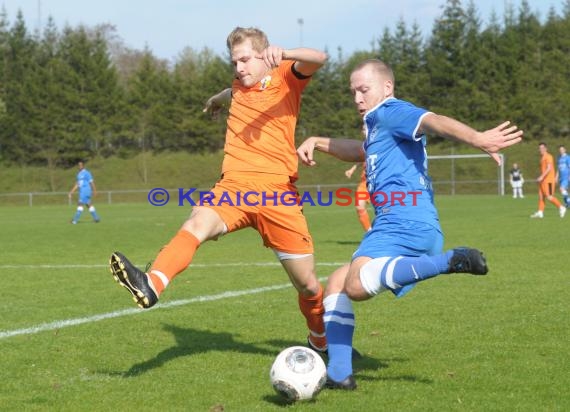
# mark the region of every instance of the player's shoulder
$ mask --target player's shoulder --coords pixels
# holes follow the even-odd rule
[[[428,110],[424,109],[409,101],[396,98],[388,98],[381,103],[381,107],[384,107],[387,113],[393,114],[394,113],[411,113],[420,111],[423,112]]]
[[[381,104],[382,109],[378,112],[382,113],[380,116],[382,117],[387,126],[400,126],[403,124],[410,124],[416,122],[427,110],[417,106],[411,102],[404,100],[393,98],[389,98]]]
[[[381,103],[381,106],[388,108],[399,107],[412,107],[413,105],[411,102],[394,97],[390,97],[386,99]]]

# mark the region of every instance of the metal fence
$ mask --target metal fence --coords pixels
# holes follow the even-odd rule
[[[30,206],[57,205],[71,205],[77,203],[77,193],[70,199],[67,192],[24,192],[20,193],[0,193],[0,206]],[[500,181],[496,180],[440,180],[433,182],[434,191],[438,194],[458,195],[463,194],[504,194],[504,189]],[[93,200],[94,204],[149,203],[149,195],[153,189],[141,189],[139,190],[121,190],[99,191]],[[321,192],[332,192],[333,197],[336,189],[343,188],[355,189],[356,183],[346,183],[311,185],[297,185],[299,191],[314,194]],[[167,191],[172,201],[178,201],[181,189],[183,194],[191,188],[170,188],[163,190]],[[197,188],[191,197],[194,201],[198,200],[199,192],[206,192],[211,188]]]

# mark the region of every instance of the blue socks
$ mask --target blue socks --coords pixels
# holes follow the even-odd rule
[[[351,301],[346,294],[340,293],[328,296],[324,300],[325,312],[324,317],[325,329],[327,338],[329,362],[327,368],[327,374],[333,380],[339,382],[344,380],[353,373],[352,366],[352,343],[354,331],[354,313]]]
[[[98,222],[100,219],[96,211],[94,206],[91,206],[89,209],[89,211],[91,214],[95,222]]]
[[[78,206],[76,212],[73,217],[72,222],[76,224],[79,220],[84,209],[84,207],[82,206]],[[98,215],[94,206],[90,206],[89,209],[88,209],[91,215],[95,222],[99,222],[100,221],[100,217]]]
[[[452,249],[446,253],[434,256],[423,255],[418,257],[410,257],[400,256],[392,258],[384,264],[379,274],[382,287],[392,290],[398,297],[409,290],[406,286],[431,278],[443,273],[449,273],[449,262],[453,253]]]
[[[355,317],[351,301],[345,293],[337,293],[326,297],[323,302],[325,309],[324,320],[327,339],[329,360],[327,368],[327,373],[330,379],[340,383],[353,373],[352,364],[352,344],[355,327]],[[453,254],[453,249],[445,253],[435,256],[424,255],[416,257],[399,256],[390,258],[378,258],[376,269],[369,276],[375,276],[375,283],[379,279],[382,288],[391,290],[396,296],[401,296],[411,289],[415,283],[432,278],[440,274],[449,273],[449,262]],[[376,283],[379,289],[380,284]]]
[[[73,217],[72,221],[74,222],[78,222],[83,211],[83,207],[82,206],[78,206],[76,212]]]

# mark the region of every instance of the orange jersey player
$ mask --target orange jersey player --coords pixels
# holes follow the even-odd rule
[[[539,152],[541,156],[540,164],[541,174],[537,179],[539,186],[539,197],[538,210],[529,217],[534,218],[544,218],[545,199],[554,205],[559,211],[559,216],[563,218],[567,210],[555,196],[556,172],[553,156],[548,152],[548,148],[546,144],[541,142],[539,145]]]
[[[221,178],[211,190],[209,199],[194,206],[191,215],[172,239],[159,253],[148,273],[135,268],[119,251],[112,254],[110,262],[111,270],[117,282],[129,290],[137,304],[144,308],[153,307],[164,289],[176,276],[188,267],[199,245],[204,242],[250,226],[259,233],[264,245],[274,251],[298,293],[298,303],[309,329],[308,342],[314,349],[325,351],[327,347],[323,318],[322,287],[316,276],[313,253],[313,242],[300,206],[295,200],[298,160],[294,141],[296,124],[301,104],[301,95],[313,74],[328,60],[325,52],[309,48],[284,49],[269,44],[266,34],[259,29],[238,27],[228,35],[227,44],[236,75],[231,87],[210,98],[204,111],[216,111],[226,103],[230,102]]]
[[[367,231],[371,229],[371,224],[369,216],[366,207],[370,200],[365,200],[358,196],[355,196],[356,201],[355,199],[355,207],[359,221],[364,230]],[[361,163],[362,169],[359,182],[356,189],[356,193],[368,193],[367,189],[366,176],[366,162]],[[349,169],[345,171],[346,177],[351,178],[354,172],[357,168],[359,164],[355,164]]]

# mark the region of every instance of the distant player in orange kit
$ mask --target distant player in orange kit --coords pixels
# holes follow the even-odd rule
[[[566,209],[555,196],[556,174],[556,170],[553,156],[548,151],[547,145],[542,142],[539,145],[539,150],[541,157],[540,164],[541,174],[537,179],[539,186],[539,196],[538,211],[534,213],[529,217],[534,218],[544,218],[545,199],[552,203],[559,211],[559,215],[562,219],[566,213]]]
[[[368,200],[360,199],[355,200],[355,207],[359,221],[365,231],[370,230],[371,224],[367,209]],[[360,178],[358,185],[356,189],[356,193],[368,193],[366,181],[366,165],[364,161],[361,165],[362,168]],[[355,164],[349,169],[345,171],[345,176],[350,179],[360,164]]]

